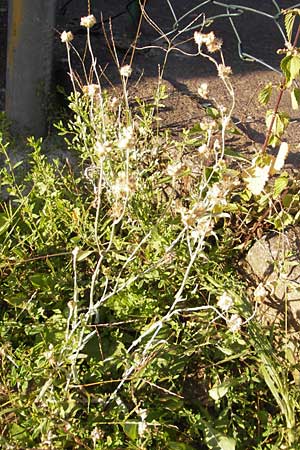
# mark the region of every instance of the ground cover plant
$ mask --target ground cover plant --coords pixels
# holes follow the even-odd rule
[[[20,163],[12,164],[9,148],[14,145],[3,117],[1,124],[1,153],[4,163],[1,174],[0,234],[1,305],[0,444],[5,449],[201,449],[299,449],[299,365],[295,348],[290,345],[286,317],[269,327],[257,319],[257,311],[269,294],[263,284],[252,284],[239,271],[239,261],[253,239],[267,230],[284,231],[287,226],[299,223],[298,185],[283,168],[289,147],[282,139],[284,126],[267,118],[269,144],[281,144],[276,158],[263,149],[250,161],[227,145],[227,137],[239,132],[230,121],[235,99],[230,77],[232,69],[224,62],[221,39],[205,28],[194,33],[195,48],[199,57],[210,59],[227,90],[231,103],[221,106],[216,99],[199,123],[174,138],[168,130],[160,130],[159,114],[166,96],[161,74],[151,102],[130,98],[127,92],[133,64],[120,64],[115,52],[123,93],[116,98],[102,88],[98,65],[91,47],[90,30],[95,23],[94,15],[81,18],[81,25],[86,28],[91,70],[83,64],[84,77],[79,80],[72,67],[73,35],[66,31],[60,36],[68,54],[70,75],[74,90],[69,99],[70,116],[56,124],[56,128],[69,147],[70,157],[65,163],[47,158],[42,140],[30,138],[28,142],[31,152],[25,177],[20,176]],[[282,64],[287,89],[299,75],[297,41],[290,43],[297,10],[287,15],[287,53]],[[198,95],[205,99],[209,94],[209,85],[201,84]],[[174,47],[174,42],[167,39],[166,59]],[[270,86],[260,95],[263,102],[268,101]],[[298,91],[293,89],[293,102],[298,104]]]

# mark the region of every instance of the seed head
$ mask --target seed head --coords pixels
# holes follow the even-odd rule
[[[232,333],[235,333],[239,331],[242,325],[242,321],[241,317],[237,314],[233,314],[227,322],[227,325],[229,329]]]
[[[74,38],[74,37],[71,31],[63,31],[61,34],[60,39],[61,37],[61,42],[63,43],[67,43],[71,42]]]
[[[207,83],[203,83],[199,86],[198,90],[198,94],[204,99],[208,99],[208,93],[209,95],[208,89],[208,85]]]
[[[217,306],[222,310],[225,312],[229,311],[229,309],[233,306],[234,302],[232,298],[225,292],[220,296],[220,297],[217,303]]]
[[[132,73],[132,69],[130,65],[125,65],[120,68],[120,75],[125,78],[126,78],[130,77]]]
[[[226,66],[223,64],[219,64],[218,67],[218,74],[221,79],[227,78],[232,74],[232,70],[230,66]]]
[[[89,15],[81,18],[80,25],[86,28],[92,28],[96,23],[96,19],[94,15]]]

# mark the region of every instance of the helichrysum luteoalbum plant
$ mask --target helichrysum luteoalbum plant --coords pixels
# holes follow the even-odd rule
[[[1,279],[0,346],[1,374],[0,396],[2,405],[0,443],[2,448],[97,449],[197,449],[233,449],[297,448],[298,390],[289,380],[296,376],[297,366],[286,358],[281,346],[285,338],[279,328],[265,329],[256,320],[256,309],[269,295],[268,287],[261,283],[253,286],[241,278],[238,268],[239,252],[251,237],[260,218],[267,210],[268,226],[283,227],[277,200],[290,183],[289,217],[293,217],[293,184],[281,173],[290,146],[282,142],[277,158],[262,153],[242,166],[228,158],[227,134],[232,130],[231,117],[235,100],[230,67],[226,65],[222,52],[222,40],[212,32],[195,31],[194,40],[198,55],[210,59],[231,98],[231,104],[208,107],[204,119],[174,137],[158,128],[160,107],[167,95],[161,77],[151,106],[137,98],[132,109],[127,86],[133,76],[133,64],[117,63],[124,93],[116,97],[103,89],[91,45],[90,30],[96,23],[94,15],[88,15],[79,22],[86,28],[91,67],[85,67],[86,78],[78,82],[72,64],[77,39],[65,30],[60,39],[67,49],[69,72],[74,90],[69,99],[71,115],[56,125],[74,157],[65,162],[49,160],[44,153],[42,140],[28,140],[32,151],[26,176],[10,163],[8,134],[1,135],[1,152],[4,163],[1,173],[1,185],[9,198],[0,204],[0,263]],[[200,83],[198,94],[203,98],[210,98],[209,83]],[[168,40],[169,50],[175,44]]]

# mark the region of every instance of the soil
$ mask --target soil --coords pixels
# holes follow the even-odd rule
[[[200,31],[203,15],[207,18],[226,13],[225,7],[216,6],[214,1],[186,0],[147,0],[146,5],[147,15],[155,22],[155,28],[144,17],[132,64],[133,73],[129,81],[131,95],[150,99],[157,85],[158,73],[163,67],[167,44],[166,39],[162,36],[174,28],[174,16],[181,18],[188,12],[190,13],[179,22],[179,28],[168,35],[173,41],[173,46],[180,50],[170,52],[163,73],[163,79],[169,96],[161,113],[162,126],[171,128],[175,134],[181,129],[193,125],[204,115],[204,105],[196,91],[202,82],[207,82],[213,95],[206,103],[228,105],[229,100],[221,80],[217,77],[214,65],[198,56],[189,56],[196,53],[197,49],[193,39],[194,29],[181,32],[191,21]],[[266,109],[258,103],[257,96],[261,88],[270,81],[280,83],[280,74],[266,66],[279,70],[280,58],[275,51],[284,47],[284,41],[272,16],[276,14],[274,0],[235,0],[234,5],[249,6],[254,10],[260,10],[264,15],[249,11],[234,17],[234,22],[242,41],[243,51],[263,61],[264,63],[242,61],[239,55],[237,38],[227,17],[222,17],[213,21],[207,31],[213,30],[218,37],[222,38],[225,63],[231,66],[233,73],[231,79],[235,92],[235,106],[233,120],[242,132],[241,138],[233,144],[248,154],[254,146],[258,148],[264,141],[266,129],[264,120]],[[81,53],[85,47],[85,36],[81,32],[79,24],[81,16],[87,15],[87,2],[80,0],[66,1],[58,0],[57,23],[54,35],[54,84],[60,84],[69,90],[68,70],[64,46],[60,41],[60,31],[71,29],[75,33],[74,45]],[[106,33],[110,34],[109,17],[112,17],[111,26],[116,46],[116,52],[121,65],[131,63],[132,52],[128,50],[133,37],[133,29],[129,14],[126,10],[127,0],[112,0],[105,2],[101,0],[93,0],[91,4],[91,11],[99,21],[102,13],[105,24]],[[120,82],[116,65],[108,49],[103,31],[99,25],[93,31],[92,37],[95,56],[104,73],[101,78],[101,82],[110,89],[120,90]],[[300,165],[299,149],[300,141],[299,112],[291,110],[288,95],[284,95],[280,110],[288,112],[292,119],[286,136],[292,146],[292,151],[287,162],[296,171]],[[5,80],[5,58],[7,19],[7,0],[0,0],[0,110],[4,108]],[[295,0],[276,0],[282,9],[298,4]],[[80,65],[73,54],[73,61],[81,77]],[[230,0],[223,0],[222,4],[230,5]],[[275,95],[270,106],[277,100]],[[180,36],[176,36],[180,30]]]

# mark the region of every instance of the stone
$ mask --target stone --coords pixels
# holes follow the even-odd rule
[[[293,323],[293,327],[300,329],[300,227],[291,227],[284,232],[271,233],[256,242],[249,251],[245,259],[244,270],[262,283],[268,291],[272,300],[273,316],[278,312],[288,312]]]

